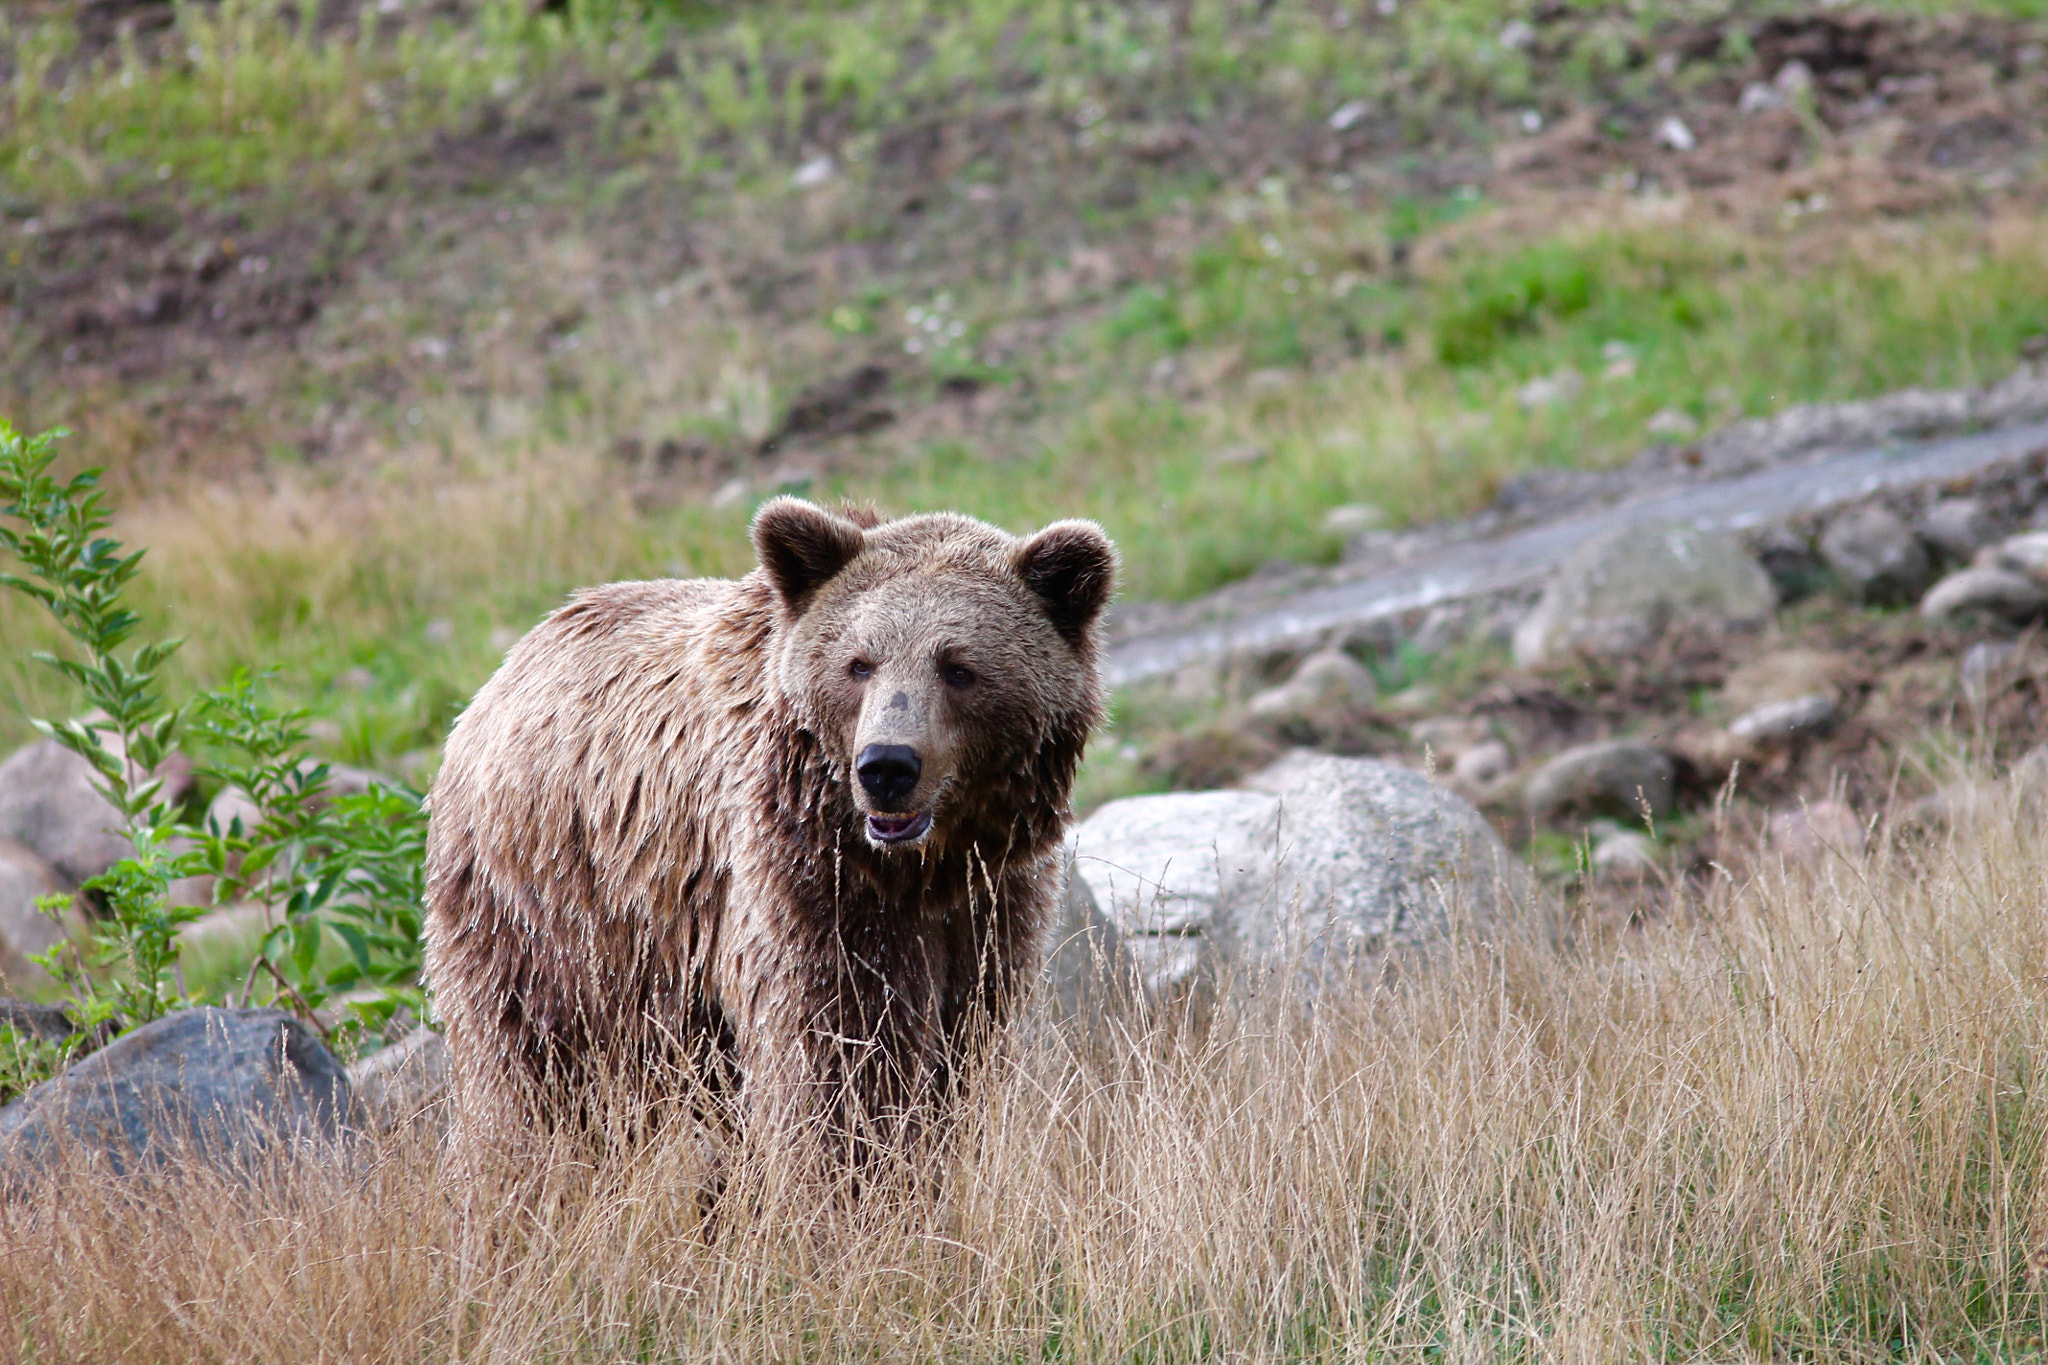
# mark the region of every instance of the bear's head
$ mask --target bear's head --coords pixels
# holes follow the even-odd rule
[[[1020,802],[1064,807],[1081,746],[1103,713],[1096,624],[1113,591],[1118,556],[1107,536],[1092,522],[1062,520],[1023,540],[965,515],[933,514],[868,525],[795,498],[781,497],[764,504],[753,521],[752,538],[778,611],[772,667],[776,685],[801,726],[815,735],[835,769],[868,845],[887,852],[991,838]]]

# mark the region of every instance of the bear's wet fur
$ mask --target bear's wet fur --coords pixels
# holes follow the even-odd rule
[[[781,497],[761,507],[751,531],[761,566],[740,580],[622,582],[581,592],[516,645],[453,728],[431,797],[425,938],[429,979],[450,1047],[458,1133],[487,1142],[557,1128],[609,1086],[657,1108],[685,1081],[717,1095],[746,1128],[848,1135],[880,1123],[896,1133],[944,1107],[980,1040],[1004,1024],[1037,974],[1056,911],[1071,784],[1087,737],[1103,716],[1097,621],[1113,590],[1116,551],[1092,522],[1059,522],[1024,540],[965,516],[932,513],[889,522]]]

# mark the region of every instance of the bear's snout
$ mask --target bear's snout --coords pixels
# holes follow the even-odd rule
[[[922,763],[916,750],[907,745],[875,743],[862,748],[856,762],[856,773],[863,788],[881,812],[903,811],[922,774]]]

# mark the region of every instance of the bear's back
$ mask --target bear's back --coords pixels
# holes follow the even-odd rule
[[[766,587],[751,579],[614,583],[580,593],[518,643],[453,728],[430,800],[436,837],[430,878],[480,882],[470,902],[523,907],[543,933],[557,933],[574,920],[622,917],[644,923],[713,909],[731,862],[721,834],[734,827],[758,727],[743,722],[767,707],[765,647],[774,618]]]

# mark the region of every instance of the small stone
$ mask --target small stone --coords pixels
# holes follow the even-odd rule
[[[2017,653],[2017,646],[2011,641],[1978,641],[1965,651],[1958,665],[1959,684],[1966,704],[1974,711],[1981,711],[1987,703],[1994,687]]]
[[[2038,578],[2048,578],[2048,530],[2034,530],[2009,537],[1999,544],[1994,552],[1999,563],[2003,566],[2019,569]]]
[[[1347,503],[1328,509],[1322,520],[1322,530],[1327,535],[1347,539],[1356,535],[1385,528],[1390,520],[1383,508],[1367,503]]]
[[[1589,860],[1590,866],[1596,876],[1617,881],[1639,881],[1654,875],[1658,869],[1657,845],[1645,833],[1627,829],[1610,829],[1599,836],[1593,845]]]
[[[715,510],[722,510],[739,505],[747,499],[751,491],[750,482],[744,477],[735,477],[722,485],[712,493],[707,502],[708,506]]]
[[[1440,766],[1454,762],[1467,751],[1490,740],[1492,736],[1489,724],[1481,718],[1458,716],[1437,716],[1418,721],[1408,727],[1411,743],[1434,754]]]
[[[1990,565],[1978,565],[1948,575],[1927,592],[1920,605],[1921,616],[1932,623],[1952,623],[1969,616],[1988,616],[2012,623],[2036,618],[2048,610],[2048,592],[2033,576]]]
[[[1883,605],[1899,605],[1915,600],[1926,587],[1930,572],[1928,557],[1920,541],[1894,512],[1874,504],[1842,513],[1830,522],[1820,537],[1820,553],[1851,595],[1860,601]]]
[[[1731,710],[1739,714],[1765,705],[1823,692],[1834,697],[1856,668],[1854,661],[1839,653],[1802,646],[1772,651],[1733,668],[1720,689],[1719,699]]]
[[[1513,766],[1512,756],[1506,744],[1498,740],[1488,740],[1459,753],[1452,765],[1452,775],[1459,784],[1477,791],[1483,791],[1493,786],[1509,773]]]
[[[1253,443],[1244,443],[1225,447],[1212,454],[1208,462],[1211,468],[1251,467],[1264,462],[1270,453],[1267,447]]]
[[[1508,20],[1499,31],[1498,40],[1501,46],[1513,50],[1520,50],[1531,45],[1536,39],[1536,31],[1526,20],[1516,18]]]
[[[1772,84],[1779,91],[1787,96],[1809,91],[1814,87],[1814,75],[1810,67],[1802,60],[1792,59],[1783,64],[1774,76]]]
[[[1765,703],[1746,712],[1729,725],[1729,732],[1739,739],[1761,745],[1778,744],[1826,733],[1840,721],[1840,710],[1831,692],[1814,692],[1798,697]]]
[[[445,646],[453,642],[455,635],[454,623],[446,618],[435,618],[427,623],[423,631],[423,637],[430,646]]]
[[[1247,712],[1255,718],[1276,722],[1300,719],[1314,720],[1371,705],[1378,693],[1371,672],[1341,649],[1325,649],[1305,658],[1286,683],[1257,694],[1247,705]]]
[[[1329,115],[1327,122],[1332,131],[1341,132],[1347,131],[1362,121],[1369,111],[1369,107],[1364,100],[1352,100],[1341,105]]]
[[[1586,384],[1584,376],[1576,369],[1564,367],[1548,375],[1530,380],[1518,389],[1516,395],[1518,403],[1525,411],[1571,403],[1584,391]]]
[[[1786,101],[1782,92],[1762,81],[1752,81],[1745,85],[1738,99],[1737,108],[1741,114],[1753,114],[1783,108]]]
[[[810,188],[826,183],[835,177],[837,169],[834,159],[829,155],[821,154],[806,161],[796,169],[791,178],[793,187],[801,189]]]
[[[1787,856],[1803,862],[1817,862],[1830,853],[1854,855],[1862,851],[1867,841],[1867,831],[1853,810],[1840,801],[1825,799],[1800,808],[1780,811],[1770,817],[1767,828],[1769,842]]]
[[[1532,818],[1541,821],[1576,812],[1615,815],[1627,820],[1667,814],[1673,805],[1675,771],[1670,756],[1660,747],[1636,741],[1616,740],[1572,747],[1548,760],[1527,780],[1525,802]]]
[[[1951,497],[1938,500],[1925,511],[1916,529],[1921,538],[1938,551],[1957,561],[1968,561],[1982,548],[1997,538],[1997,527],[1979,499],[1966,497]]]
[[[1679,409],[1667,407],[1658,411],[1647,422],[1644,429],[1646,434],[1655,439],[1677,442],[1690,441],[1699,434],[1699,424],[1692,417]]]
[[[1677,115],[1667,115],[1658,125],[1656,135],[1659,142],[1670,149],[1681,152],[1688,152],[1698,147],[1697,137]]]
[[[1670,738],[1671,751],[1708,782],[1717,785],[1725,781],[1736,765],[1749,762],[1754,755],[1755,746],[1722,728],[1688,725],[1681,728]]]

